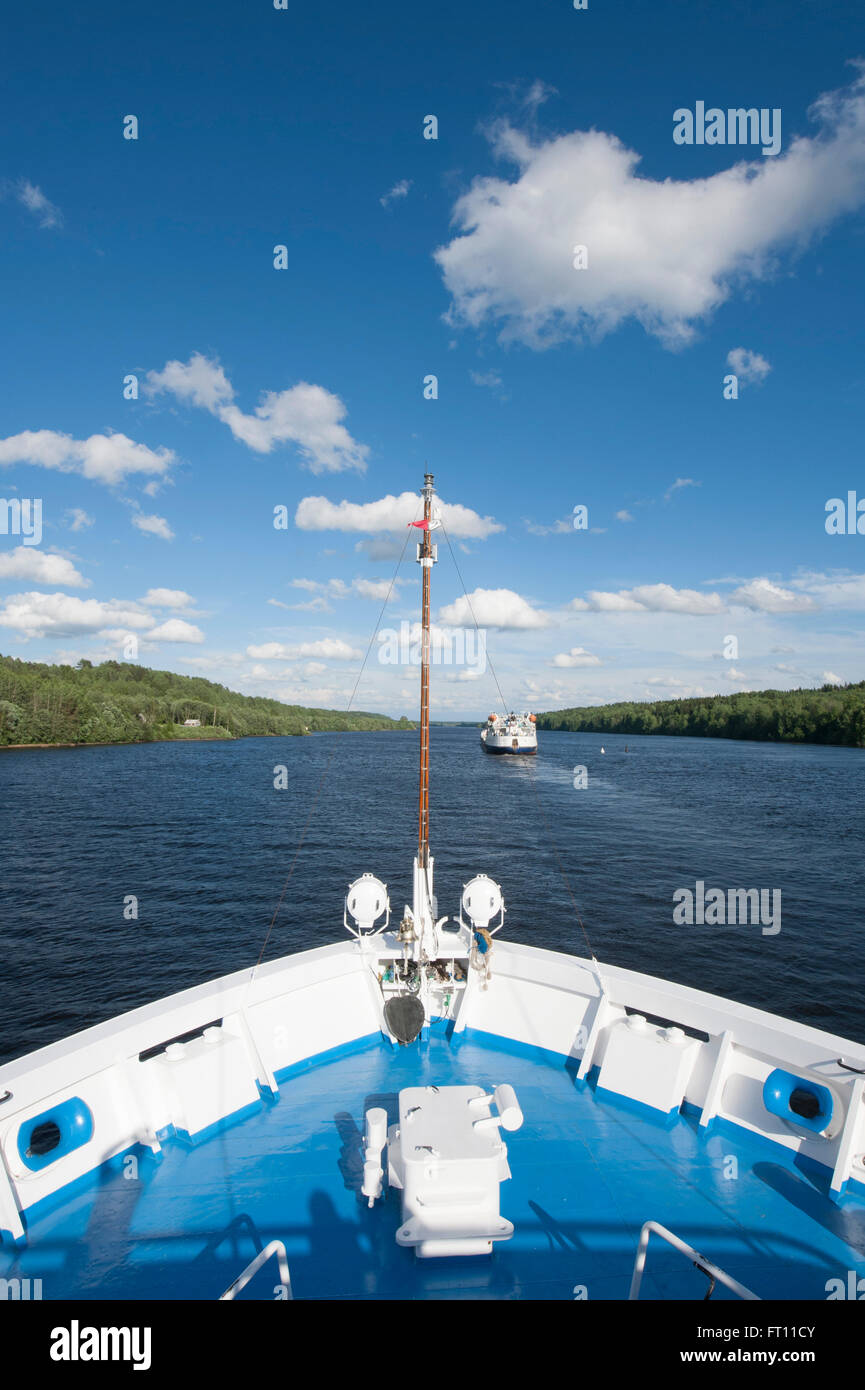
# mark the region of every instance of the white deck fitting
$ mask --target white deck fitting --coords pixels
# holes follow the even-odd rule
[[[414,1247],[419,1258],[490,1253],[493,1241],[509,1239],[514,1226],[500,1215],[499,1184],[510,1177],[506,1147],[500,1137],[499,1128],[517,1129],[523,1120],[511,1086],[501,1086],[491,1096],[476,1086],[406,1088],[399,1093],[399,1122],[388,1133],[389,1182],[402,1190],[402,1225],[395,1235],[398,1245]]]

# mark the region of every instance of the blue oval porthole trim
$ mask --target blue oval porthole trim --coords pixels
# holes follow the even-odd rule
[[[826,1087],[781,1069],[775,1069],[768,1075],[763,1088],[763,1102],[769,1112],[796,1125],[816,1133],[822,1133],[831,1123],[834,1110],[834,1101],[831,1091]]]
[[[41,1170],[87,1143],[92,1137],[94,1128],[93,1117],[89,1107],[79,1097],[73,1097],[58,1105],[27,1120],[19,1128],[17,1142],[19,1155],[24,1164],[33,1171]]]

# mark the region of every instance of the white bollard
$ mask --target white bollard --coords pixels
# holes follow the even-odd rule
[[[495,1087],[494,1096],[499,1115],[502,1128],[509,1131],[514,1131],[519,1129],[523,1123],[524,1118],[513,1087],[507,1083]]]

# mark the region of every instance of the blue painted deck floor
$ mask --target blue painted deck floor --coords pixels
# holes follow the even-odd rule
[[[61,1205],[31,1215],[27,1249],[0,1251],[0,1275],[41,1278],[43,1299],[217,1299],[265,1242],[279,1236],[287,1248],[295,1298],[492,1298],[568,1299],[581,1284],[590,1300],[627,1298],[639,1229],[646,1219],[659,1220],[762,1297],[825,1300],[827,1280],[865,1275],[865,1202],[852,1196],[839,1207],[828,1200],[828,1170],[798,1165],[793,1155],[729,1125],[701,1138],[695,1117],[682,1115],[670,1127],[577,1083],[561,1059],[507,1050],[501,1039],[466,1033],[455,1047],[444,1037],[396,1051],[379,1039],[293,1075],[281,1084],[280,1099],[191,1149],[177,1140],[166,1141],[161,1157],[140,1156],[137,1179],[126,1177],[119,1159],[78,1187]],[[385,1105],[395,1119],[397,1092],[406,1085],[513,1083],[526,1118],[522,1130],[505,1136],[513,1178],[501,1186],[501,1213],[515,1224],[515,1235],[488,1256],[421,1261],[394,1243],[400,1214],[398,1191],[370,1211],[360,1193],[363,1114],[370,1105]],[[689,1262],[653,1237],[641,1298],[702,1299],[707,1281]],[[279,1278],[275,1260],[262,1269],[240,1297],[272,1299]],[[719,1285],[715,1299],[732,1297]]]

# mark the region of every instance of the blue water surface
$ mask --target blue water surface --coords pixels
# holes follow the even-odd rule
[[[431,835],[440,912],[456,913],[461,887],[477,871],[491,873],[504,886],[508,938],[582,955],[585,941],[558,863],[571,882],[591,946],[599,959],[699,987],[865,1042],[861,981],[865,754],[855,749],[661,737],[542,733],[538,759],[490,758],[481,751],[477,729],[432,729]],[[4,1004],[0,1019],[0,1061],[19,1055],[128,1009],[256,961],[326,767],[330,767],[264,956],[268,958],[341,939],[343,895],[349,881],[368,869],[387,881],[395,913],[409,896],[416,835],[417,733],[379,733],[0,752],[0,800],[6,813],[0,872],[0,923]],[[781,931],[768,935],[759,925],[681,926],[673,922],[673,893],[699,880],[708,887],[776,889],[781,893]],[[274,788],[275,768],[287,768],[287,789]],[[588,786],[574,787],[577,766],[587,769]]]

